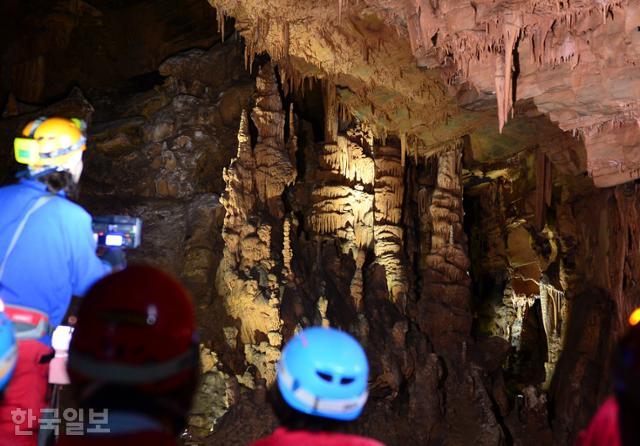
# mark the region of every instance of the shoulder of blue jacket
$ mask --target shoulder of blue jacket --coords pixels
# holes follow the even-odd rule
[[[70,219],[78,221],[87,220],[91,221],[92,217],[82,206],[61,196],[55,196],[50,203],[51,212],[59,213],[59,214],[66,219]]]

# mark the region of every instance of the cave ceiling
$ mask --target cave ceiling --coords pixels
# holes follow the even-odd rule
[[[605,187],[640,178],[640,102],[640,3],[629,1],[587,0],[326,0],[301,2],[290,0],[208,0],[220,12],[235,19],[235,29],[245,40],[248,66],[255,55],[266,51],[278,64],[287,87],[303,92],[312,78],[337,87],[335,114],[350,115],[369,123],[382,140],[389,134],[400,138],[408,155],[427,156],[448,142],[469,135],[478,161],[497,160],[534,146],[553,153],[554,166],[572,174],[589,174],[596,186]]]

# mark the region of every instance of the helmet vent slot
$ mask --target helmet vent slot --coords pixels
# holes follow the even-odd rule
[[[343,385],[348,385],[354,382],[355,380],[355,378],[351,377],[343,377],[342,379],[341,377],[340,384]]]
[[[333,378],[330,374],[318,371],[316,371],[317,375],[322,379],[325,381],[330,382],[334,381],[333,380]]]

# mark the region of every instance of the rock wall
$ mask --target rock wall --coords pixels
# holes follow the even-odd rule
[[[221,166],[228,164],[234,153],[232,148],[243,109],[249,100],[254,88],[254,83],[242,66],[242,48],[237,43],[228,42],[208,50],[191,50],[169,58],[159,68],[159,74],[164,77],[162,84],[131,97],[119,98],[109,94],[94,99],[96,110],[89,137],[91,142],[86,154],[86,169],[82,184],[82,202],[93,214],[118,213],[138,216],[143,219],[143,242],[140,249],[128,254],[129,261],[151,262],[172,272],[186,284],[195,296],[202,341],[201,353],[203,372],[201,389],[197,396],[190,423],[193,437],[198,439],[211,431],[215,418],[221,415],[232,397],[227,377],[221,370],[218,355],[210,343],[233,338],[230,334],[219,329],[226,315],[215,287],[215,278],[223,245],[230,243],[221,229],[225,216],[223,202],[224,181]]]
[[[223,413],[232,397],[231,386],[220,368],[218,354],[211,349],[212,342],[223,342],[232,335],[220,329],[226,314],[215,287],[215,278],[224,241],[222,231],[225,214],[220,198],[224,191],[222,166],[228,165],[235,152],[233,148],[242,111],[248,104],[254,88],[254,82],[243,66],[241,45],[232,41],[206,50],[192,50],[175,55],[161,64],[159,70],[160,83],[132,94],[127,90],[90,90],[92,96],[88,99],[77,88],[68,98],[49,107],[0,121],[0,132],[3,147],[11,147],[13,136],[26,122],[38,116],[59,114],[84,118],[89,122],[88,148],[85,154],[85,168],[81,183],[80,203],[94,215],[119,214],[137,216],[143,218],[143,242],[139,249],[128,252],[128,261],[152,263],[172,272],[186,284],[196,299],[198,320],[202,339],[202,385],[196,399],[191,420],[194,439],[209,434],[215,419]],[[11,152],[7,151],[7,162],[1,162],[0,176],[6,183],[18,166],[8,161]]]

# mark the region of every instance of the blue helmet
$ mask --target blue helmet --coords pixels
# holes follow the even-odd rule
[[[0,312],[0,391],[4,389],[11,378],[15,368],[17,360],[17,345],[16,343],[13,324],[4,312]]]
[[[339,420],[353,420],[360,415],[368,397],[367,384],[369,368],[365,353],[357,340],[347,333],[332,328],[312,327],[304,330],[288,342],[283,351],[277,370],[277,380],[279,389],[287,404],[298,411],[311,415]]]

